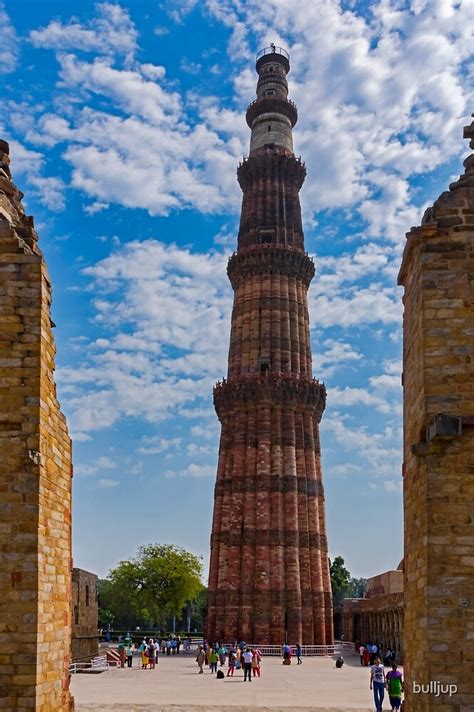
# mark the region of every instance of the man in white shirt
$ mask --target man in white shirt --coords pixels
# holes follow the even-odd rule
[[[247,647],[245,651],[242,655],[244,668],[244,682],[248,677],[248,681],[251,682],[252,660],[253,654]]]

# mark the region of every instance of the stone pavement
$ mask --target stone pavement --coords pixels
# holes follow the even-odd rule
[[[136,658],[132,669],[112,669],[99,675],[73,675],[71,687],[75,699],[77,712],[106,712],[114,710],[132,712],[206,712],[223,712],[231,707],[231,712],[246,712],[250,710],[278,712],[369,712],[373,710],[368,668],[360,668],[358,657],[348,658],[344,667],[340,670],[335,668],[333,659],[327,658],[305,658],[303,665],[283,667],[279,658],[263,658],[261,678],[244,683],[242,671],[236,671],[234,678],[219,680],[207,670],[200,676],[193,657],[164,657],[160,658],[157,670],[140,670]]]

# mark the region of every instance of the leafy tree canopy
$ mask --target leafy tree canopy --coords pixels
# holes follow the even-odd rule
[[[342,604],[343,598],[347,596],[350,586],[350,582],[351,578],[350,573],[344,566],[344,559],[340,556],[336,556],[333,561],[329,560],[332,592],[333,596],[333,604],[335,609],[339,608]]]
[[[109,572],[108,579],[99,583],[99,602],[101,613],[101,618],[104,622],[112,617],[114,626],[129,626],[139,624],[151,626],[157,623],[163,625],[171,617],[180,615],[185,604],[194,600],[204,588],[201,582],[202,566],[200,558],[175,545],[163,545],[155,544],[140,547],[137,556],[131,560],[122,561]]]

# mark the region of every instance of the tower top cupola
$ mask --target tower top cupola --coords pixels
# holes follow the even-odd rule
[[[247,123],[251,130],[250,155],[254,155],[271,150],[281,153],[293,154],[292,129],[297,120],[297,109],[294,103],[288,99],[288,90],[287,75],[290,70],[290,65],[288,52],[282,48],[272,44],[259,52],[256,63],[256,70],[259,76],[257,84],[256,98],[248,108],[246,116]]]

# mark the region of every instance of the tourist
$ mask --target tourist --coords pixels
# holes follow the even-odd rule
[[[386,667],[390,666],[391,662],[391,660],[392,652],[390,648],[388,648],[383,659],[383,663]]]
[[[182,642],[181,637],[178,635],[176,639],[176,654],[179,654],[179,652]]]
[[[359,648],[360,661],[360,665],[363,666],[364,664],[364,660],[365,648],[362,644]]]
[[[291,664],[291,646],[287,643],[286,643],[282,646],[283,660],[283,664],[287,665]]]
[[[344,659],[342,655],[339,655],[336,659],[335,664],[336,668],[340,669],[343,667],[344,663]]]
[[[300,644],[298,643],[296,646],[297,665],[302,664],[302,662],[303,662],[301,658],[302,654],[302,648]]]
[[[369,644],[367,644],[364,648],[363,659],[364,665],[365,667],[369,666],[370,662],[370,657]]]
[[[371,662],[370,660],[371,665],[375,664],[375,661],[378,655],[378,647],[374,642],[371,646],[370,650],[371,652]]]
[[[209,655],[209,659],[210,669],[211,673],[216,672],[217,672],[217,668],[218,656],[217,650],[215,648],[211,648]]]
[[[229,665],[228,669],[227,676],[233,676],[236,665],[237,660],[237,656],[235,650],[231,649],[229,652],[228,665]]]
[[[261,676],[260,665],[261,658],[261,654],[259,650],[255,648],[253,648],[251,652],[252,652],[252,672],[254,677],[258,676],[259,677]]]
[[[176,654],[177,648],[177,641],[175,636],[172,636],[170,644],[171,650],[172,655]]]
[[[166,642],[166,654],[169,656],[171,653],[171,637],[169,637]]]
[[[376,656],[374,663],[371,668],[370,684],[370,688],[373,692],[376,712],[382,712],[382,705],[384,697],[385,683],[385,672],[384,667],[379,656]]]
[[[244,672],[244,681],[249,680],[247,681],[251,682],[252,664],[253,655],[250,649],[247,647],[245,651],[242,653]]]
[[[148,660],[150,665],[150,669],[154,669],[155,668],[156,652],[154,641],[152,638],[150,638],[147,650],[148,654]]]
[[[225,663],[227,655],[227,650],[224,645],[220,645],[218,648],[218,654],[221,667],[225,665]]]
[[[134,646],[132,642],[131,641],[128,645],[126,652],[127,654],[127,667],[130,668],[132,667],[133,657]]]
[[[139,651],[141,655],[142,669],[147,669],[148,664],[148,660],[147,645],[145,639],[144,639],[140,645],[139,647]]]
[[[199,674],[203,674],[203,666],[205,662],[205,653],[203,648],[204,647],[198,646],[198,653],[196,659],[199,669]]]
[[[242,665],[242,653],[239,647],[237,647],[236,654],[236,661],[235,668],[238,670],[240,670]]]
[[[386,684],[392,711],[393,712],[400,710],[402,694],[403,692],[403,682],[402,673],[397,668],[397,664],[393,661],[391,664],[391,669],[386,676]]]

